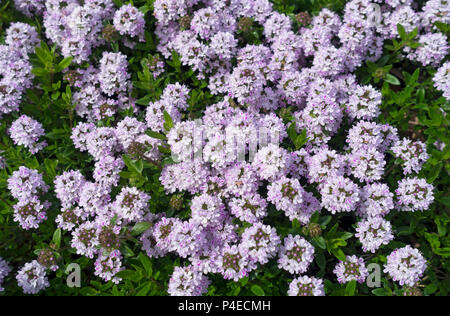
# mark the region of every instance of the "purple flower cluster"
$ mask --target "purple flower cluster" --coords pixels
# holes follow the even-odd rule
[[[394,250],[387,258],[387,262],[385,266],[384,272],[389,274],[393,280],[399,282],[400,285],[414,286],[420,279],[427,267],[426,260],[418,250],[413,248],[409,245],[405,246],[405,247]]]
[[[39,263],[35,260],[27,263],[20,269],[16,276],[18,284],[23,290],[24,294],[36,294],[40,291],[46,288],[50,285],[47,277],[46,268]]]
[[[391,223],[380,217],[370,217],[367,219],[363,220],[357,224],[355,236],[359,239],[365,252],[370,252],[375,253],[376,250],[380,248],[380,246],[389,244],[390,241],[394,239]]]
[[[4,289],[2,286],[3,282],[6,277],[11,271],[11,269],[8,264],[4,259],[0,257],[0,292],[4,291]]]
[[[26,89],[31,87],[33,76],[31,72],[32,67],[27,54],[34,51],[34,47],[38,41],[36,29],[26,24],[20,23],[13,23],[7,30],[7,36],[5,40],[7,45],[0,45],[0,117],[4,114],[8,114],[12,112],[17,112],[22,100],[22,96]]]
[[[323,281],[319,279],[312,277],[302,276],[295,279],[290,283],[288,293],[289,296],[325,296]]]
[[[45,141],[40,141],[40,138],[45,135],[45,131],[40,123],[29,117],[25,115],[21,115],[18,119],[13,122],[9,130],[10,137],[16,145],[22,145],[26,148],[34,155],[48,145]]]
[[[335,267],[334,272],[337,277],[339,283],[346,283],[355,280],[360,283],[364,282],[369,274],[363,259],[356,256],[347,256],[345,261],[340,261]]]
[[[13,197],[18,200],[18,203],[14,205],[14,221],[18,222],[21,227],[27,230],[32,228],[37,229],[42,222],[47,219],[46,211],[50,207],[50,203],[46,200],[42,201],[43,195],[48,191],[49,187],[43,180],[42,174],[40,174],[37,170],[29,169],[23,166],[14,172],[8,180],[8,189]]]
[[[280,247],[279,253],[278,266],[292,274],[300,274],[305,273],[310,265],[314,258],[314,247],[310,243],[300,236],[296,236],[288,235],[284,240],[284,244]]]
[[[433,201],[433,186],[411,174],[420,172],[428,157],[426,144],[405,138],[400,140],[396,128],[378,123],[383,95],[372,86],[359,84],[353,72],[367,61],[376,61],[381,57],[384,40],[398,39],[397,24],[402,24],[408,33],[418,28],[419,47],[403,49],[404,58],[439,68],[448,51],[447,38],[431,24],[437,21],[448,23],[448,5],[440,0],[429,0],[419,13],[411,1],[386,0],[377,17],[370,0],[351,0],[346,3],[342,17],[325,8],[298,32],[290,16],[276,12],[269,0],[230,1],[158,0],[153,2],[158,52],[140,63],[156,80],[164,72],[164,60],[178,54],[182,65],[191,69],[192,80],[208,88],[215,101],[202,109],[202,119],[194,120],[198,94],[182,83],[167,83],[158,99],[152,99],[144,111],[135,100],[131,73],[133,60],[120,51],[107,52],[104,45],[116,41],[131,49],[146,37],[145,14],[131,4],[116,9],[113,0],[51,0],[43,1],[15,0],[16,7],[24,14],[42,16],[45,35],[65,57],[72,56],[75,64],[65,71],[64,78],[73,91],[72,101],[77,118],[71,137],[74,147],[92,157],[92,174],[82,170],[66,170],[54,178],[54,191],[61,205],[56,221],[58,227],[71,234],[71,246],[77,254],[95,260],[95,274],[105,281],[120,282],[116,274],[124,269],[121,242],[135,224],[149,225],[140,238],[143,250],[152,259],[174,254],[186,260],[175,268],[169,282],[169,295],[201,295],[208,292],[208,273],[220,274],[224,279],[238,281],[271,260],[276,260],[278,267],[298,276],[290,285],[288,295],[324,295],[323,280],[303,275],[314,260],[315,247],[305,238],[282,231],[264,222],[275,209],[283,213],[282,219],[309,226],[313,214],[324,209],[332,214],[353,212],[359,219],[356,232],[365,252],[374,252],[394,238],[390,223],[383,217],[395,209],[403,211],[426,211]],[[0,45],[0,115],[18,111],[24,89],[32,86],[31,66],[27,56],[39,42],[36,30],[23,23],[13,23],[6,32],[5,45]],[[37,228],[45,218],[49,203],[42,198],[49,188],[36,170],[22,167],[8,179],[8,189],[18,202],[14,207],[14,218],[24,229]],[[130,172],[122,172],[132,159],[136,172],[142,173],[140,161],[161,167],[160,182],[166,194],[188,194],[192,202],[181,206],[190,208],[180,217],[156,209],[144,180],[123,182]],[[403,249],[388,256],[387,270],[394,279],[407,284],[417,281],[424,270],[420,255]],[[15,145],[24,145],[33,155],[46,146],[42,125],[23,114],[10,126],[9,133]],[[35,261],[26,264],[16,277],[25,293],[36,293],[48,285],[44,266]],[[337,264],[334,271],[340,284],[355,280],[362,283],[368,275],[364,260],[354,255]],[[386,165],[392,157],[401,161],[405,178],[401,179],[395,192],[383,181]],[[446,62],[434,76],[435,85],[448,98],[448,66]],[[295,133],[306,133],[305,147],[291,153],[285,145]],[[246,45],[245,36],[258,29],[263,32],[259,45]],[[346,136],[344,147],[337,149],[331,140],[339,132]],[[174,163],[161,162],[162,153],[170,149]],[[91,58],[92,51],[104,49],[100,59]],[[149,131],[167,134],[157,139],[149,136]],[[167,124],[167,113],[173,124]]]

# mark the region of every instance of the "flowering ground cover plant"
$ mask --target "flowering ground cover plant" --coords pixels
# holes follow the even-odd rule
[[[326,295],[447,295],[449,291],[449,165],[450,151],[447,113],[450,109],[450,78],[449,45],[450,1],[374,0],[331,1],[207,0],[1,0],[0,9],[0,295],[170,295],[174,296],[257,295],[321,296]]]

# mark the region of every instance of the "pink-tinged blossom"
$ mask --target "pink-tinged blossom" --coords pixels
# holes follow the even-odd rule
[[[238,197],[242,196],[246,194],[251,194],[256,192],[260,184],[260,182],[258,178],[258,174],[254,166],[244,162],[240,163],[237,163],[233,166],[229,167],[225,172],[225,177],[226,189],[228,193]]]
[[[360,201],[360,189],[357,184],[353,182],[348,178],[341,176],[338,176],[329,178],[320,191],[322,200],[321,205],[333,214],[340,212],[350,212],[355,211]]]
[[[152,231],[152,235],[156,243],[156,247],[162,251],[169,251],[172,247],[174,240],[173,241],[174,234],[171,233],[175,230],[175,227],[179,224],[180,220],[177,218],[171,218],[163,217],[157,221],[154,226]]]
[[[282,33],[291,30],[292,24],[291,19],[287,15],[283,14],[273,11],[270,17],[265,21],[264,26],[264,35],[268,41],[272,41],[278,36]]]
[[[384,140],[380,125],[374,122],[360,121],[351,127],[348,133],[347,142],[349,146],[352,150],[364,149],[368,147],[378,148],[382,145]]]
[[[113,250],[112,252],[106,253],[102,252],[98,257],[94,263],[95,269],[94,274],[98,276],[106,282],[111,281],[116,284],[119,284],[122,279],[115,276],[119,271],[125,269],[122,265],[122,256],[119,250]]]
[[[428,160],[429,156],[427,153],[426,146],[423,142],[419,141],[413,141],[407,138],[403,138],[402,140],[397,141],[391,149],[393,151],[395,158],[398,158],[402,160],[403,170],[405,175],[413,173],[419,173],[422,168],[422,165]]]
[[[26,55],[34,52],[35,48],[39,42],[38,34],[35,29],[36,28],[24,23],[18,22],[16,23],[12,23],[6,31],[5,43],[15,50]]]
[[[288,235],[284,240],[283,245],[280,247],[279,252],[278,267],[287,271],[292,274],[301,274],[306,272],[309,266],[314,259],[314,247],[307,241],[303,238],[297,235],[297,236]]]
[[[429,33],[420,36],[418,42],[420,46],[414,50],[408,47],[405,48],[406,53],[408,53],[407,58],[411,60],[416,61],[420,63],[424,66],[430,65],[434,67],[438,67],[447,55],[450,47],[448,43],[447,36],[441,33]]]
[[[373,253],[377,250],[383,245],[387,245],[394,237],[391,224],[387,221],[380,217],[368,217],[370,218],[361,221],[357,224],[355,237],[357,237],[361,243],[364,251]]]
[[[146,127],[144,123],[136,119],[137,118],[127,116],[124,119],[117,123],[117,127],[115,129],[115,134],[119,142],[124,149],[127,149],[130,144],[138,137],[145,133]]]
[[[85,177],[77,170],[65,171],[61,176],[56,176],[54,182],[55,188],[55,192],[57,197],[60,201],[62,205],[66,206],[70,206],[74,205],[79,201],[81,190],[86,181]]]
[[[428,0],[422,9],[423,13],[422,13],[421,17],[423,21],[422,24],[428,29],[436,29],[435,22],[440,22],[446,24],[450,24],[450,3],[445,0]]]
[[[111,96],[125,92],[128,86],[128,80],[131,79],[127,69],[128,65],[127,57],[121,53],[111,53],[105,52],[102,57],[100,61],[100,68],[99,77],[100,85],[102,92],[109,96]]]
[[[114,203],[115,207],[114,208],[119,217],[129,222],[138,222],[143,219],[144,215],[148,210],[148,203],[150,199],[150,195],[140,191],[134,187],[124,187],[116,198]]]
[[[432,184],[427,183],[426,179],[418,178],[405,178],[399,182],[398,188],[395,191],[397,199],[398,208],[402,211],[424,211],[428,210],[430,206],[434,201],[434,197],[433,192],[434,188]]]
[[[232,280],[236,282],[245,277],[248,276],[249,272],[253,270],[256,266],[250,259],[248,254],[241,250],[241,248],[236,245],[226,245],[217,259],[219,271],[223,276],[225,280]]]
[[[206,243],[207,243],[205,226],[200,225],[195,219],[192,218],[188,221],[179,221],[175,222],[175,225],[171,231],[170,236],[172,240],[169,250],[177,253],[180,257],[185,258],[189,256],[196,255],[204,250],[204,247],[207,247]]]
[[[81,190],[79,202],[79,208],[76,208],[77,212],[76,215],[84,219],[84,220],[91,216],[102,214],[106,209],[110,201],[109,188],[106,188],[99,184],[98,183],[86,182],[83,186]]]
[[[4,291],[4,289],[2,286],[3,283],[7,275],[12,271],[7,261],[0,257],[0,292]]]
[[[72,232],[72,237],[71,246],[75,249],[77,254],[85,256],[91,259],[98,253],[98,248],[99,242],[97,234],[97,228],[95,222],[86,221],[77,228]]]
[[[210,176],[210,170],[202,163],[194,161],[188,161],[177,164],[166,165],[161,173],[160,180],[167,193],[173,193],[177,191],[188,191],[193,194],[197,193],[206,188],[208,180]]]
[[[26,230],[33,229],[37,229],[42,222],[48,218],[46,212],[50,205],[47,201],[42,203],[37,196],[33,196],[25,200],[20,200],[14,207],[14,221],[19,223],[22,228]]]
[[[211,38],[210,46],[214,53],[219,59],[224,60],[231,60],[234,56],[236,52],[238,44],[238,40],[234,37],[232,33],[226,32],[219,32]]]
[[[87,144],[88,136],[91,132],[95,130],[96,126],[92,123],[85,123],[81,122],[76,125],[72,130],[71,138],[73,143],[75,147],[81,151],[87,151]]]
[[[369,147],[364,150],[358,150],[349,154],[347,158],[348,160],[348,167],[350,174],[362,182],[371,182],[380,180],[383,176],[384,172],[384,168],[386,164],[383,154],[373,147]]]
[[[41,139],[45,134],[42,124],[37,121],[26,115],[22,115],[16,120],[12,124],[9,130],[10,136],[14,143],[15,144],[20,146],[22,145],[26,148],[33,154],[35,154],[47,146],[47,143]]]
[[[342,284],[355,280],[359,283],[364,283],[369,274],[363,259],[354,255],[352,256],[347,256],[345,261],[341,261],[334,267],[333,273],[337,276],[338,282]]]
[[[8,180],[8,188],[12,196],[17,199],[22,200],[27,200],[34,196],[40,195],[48,191],[49,187],[43,180],[43,176],[36,170],[21,166],[16,172],[15,170]]]
[[[324,285],[322,279],[318,279],[314,277],[300,276],[292,281],[289,286],[288,296],[325,296]]]
[[[77,214],[83,213],[82,212],[82,210],[78,209],[77,211],[77,207],[66,207],[68,208],[63,208],[61,209],[61,213],[56,216],[55,222],[57,225],[57,227],[67,231],[72,231],[76,226],[80,224],[81,220]]]
[[[50,286],[49,282],[47,277],[46,268],[40,264],[35,260],[27,263],[17,272],[16,278],[19,285],[22,289],[25,294],[36,294]]]
[[[364,217],[368,217],[383,216],[389,213],[394,207],[394,200],[393,202],[394,195],[386,184],[382,183],[375,183],[364,186],[361,190],[361,203],[357,213]]]
[[[274,181],[287,173],[289,165],[289,154],[284,148],[272,143],[260,149],[259,149],[254,158],[252,164],[256,170],[260,178],[266,180]]]
[[[206,293],[207,293],[209,284],[211,283],[209,279],[202,273],[197,271],[191,266],[187,267],[175,267],[174,271],[169,281],[168,291],[169,295],[174,296],[201,296]]]
[[[91,156],[93,156],[95,160],[99,160],[105,156],[113,156],[115,152],[119,150],[119,142],[114,128],[108,127],[99,127],[91,131],[86,137],[86,144],[87,150]]]
[[[358,119],[369,120],[376,119],[380,113],[380,108],[382,101],[382,97],[381,92],[375,90],[372,86],[368,85],[369,86],[357,86],[350,96],[346,109],[348,116],[352,119]]]
[[[120,172],[124,169],[125,165],[122,158],[116,158],[109,155],[105,155],[95,162],[95,166],[93,172],[93,177],[97,184],[107,189],[117,186],[119,182],[120,178]]]
[[[120,9],[115,12],[113,20],[113,24],[116,30],[122,35],[126,35],[132,37],[132,38],[137,37],[140,41],[144,41],[144,37],[145,23],[144,14],[135,7],[130,4],[126,5],[123,5]]]
[[[40,15],[44,11],[45,5],[45,0],[14,0],[15,8],[30,18],[34,15]]]
[[[242,234],[242,238],[240,246],[241,252],[248,254],[251,261],[257,262],[261,264],[266,264],[270,259],[276,255],[279,244],[281,243],[280,238],[277,234],[276,229],[270,226],[260,223],[256,223],[251,227],[247,228]]]
[[[436,89],[442,92],[443,92],[443,96],[448,100],[450,100],[450,62],[446,62],[438,69],[433,79],[434,85]]]
[[[231,199],[228,205],[231,213],[242,221],[254,224],[258,222],[264,218],[267,214],[267,201],[263,198],[257,193],[249,193],[244,195],[241,197],[236,197]]]
[[[304,190],[297,179],[289,179],[284,177],[270,184],[268,188],[268,193],[267,200],[274,204],[278,211],[284,211],[287,216],[290,217],[298,213],[304,202],[303,198]]]
[[[345,166],[346,164],[345,157],[339,154],[334,150],[325,148],[319,150],[316,154],[311,156],[307,159],[308,173],[308,178],[310,182],[315,183],[321,183],[326,182],[328,178],[338,176],[343,176],[345,171]]]
[[[225,206],[220,198],[216,196],[207,194],[203,194],[192,199],[191,211],[191,215],[194,222],[204,227],[210,226],[213,227],[217,227],[221,225],[226,215],[225,210]]]
[[[404,285],[413,286],[419,281],[427,267],[427,263],[425,259],[418,249],[415,249],[408,245],[407,246],[394,250],[391,254],[387,256],[387,262],[385,266],[384,272],[389,274],[393,280],[399,282],[400,285]]]

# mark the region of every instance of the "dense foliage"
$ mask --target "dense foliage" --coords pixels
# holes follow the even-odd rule
[[[305,292],[320,295],[449,295],[449,268],[450,149],[448,128],[450,65],[447,57],[450,13],[447,1],[283,0],[178,1],[146,0],[120,1],[1,0],[0,11],[0,295],[40,294],[45,295],[295,295]],[[252,138],[251,131],[262,126],[279,132],[277,142],[257,151],[253,162],[229,163],[220,152],[226,142],[219,133],[226,130]],[[208,162],[191,161],[195,120],[202,118],[207,138],[203,150]],[[81,268],[81,287],[68,287],[66,268],[76,262]],[[380,264],[381,283],[377,288],[366,283],[369,263]],[[399,270],[406,258],[407,270]]]

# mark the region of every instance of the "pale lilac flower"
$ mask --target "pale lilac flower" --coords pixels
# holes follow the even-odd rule
[[[47,143],[44,141],[40,141],[41,137],[45,135],[45,131],[42,126],[42,124],[26,115],[22,115],[16,120],[12,124],[9,130],[10,137],[16,145],[22,145],[26,148],[33,154],[35,154],[47,146]]]
[[[352,256],[347,256],[345,261],[340,261],[335,267],[333,271],[337,277],[339,283],[346,283],[355,280],[359,283],[364,283],[369,274],[363,259],[354,255]]]
[[[241,252],[248,254],[250,260],[257,262],[261,264],[266,264],[270,259],[276,255],[278,247],[281,242],[279,237],[276,232],[275,228],[261,223],[257,223],[252,226],[246,229],[242,234],[242,238],[240,246]]]
[[[405,247],[394,250],[387,258],[387,262],[385,266],[384,272],[389,274],[393,279],[395,281],[399,282],[400,285],[414,286],[420,279],[427,267],[427,263],[425,258],[423,256],[418,250],[413,248],[409,245],[405,246]]]
[[[12,271],[7,261],[0,257],[0,292],[4,291],[4,289],[2,286],[2,284],[7,275]]]
[[[325,296],[324,286],[322,279],[318,279],[314,277],[300,276],[292,281],[289,286],[288,296]]]
[[[382,183],[375,183],[371,184],[368,184],[361,189],[361,204],[357,212],[364,217],[368,217],[383,216],[389,213],[394,207],[394,203],[393,201],[394,195],[386,184]]]
[[[124,269],[122,266],[122,256],[119,250],[114,250],[109,253],[103,253],[105,252],[100,253],[94,264],[95,268],[94,274],[100,277],[106,282],[111,281],[116,284],[120,283],[121,279],[115,276],[118,272]]]
[[[123,5],[120,9],[115,12],[113,20],[113,24],[116,30],[122,35],[127,35],[133,38],[138,37],[140,41],[144,41],[144,35],[145,23],[144,14],[135,7],[130,4],[126,5]]]
[[[191,266],[187,267],[175,267],[174,271],[169,281],[169,286],[168,291],[169,295],[174,296],[201,296],[207,292],[209,284],[211,283],[207,277],[203,273],[195,271],[195,269]]]
[[[401,211],[424,211],[428,210],[430,206],[434,201],[434,197],[433,192],[434,188],[432,184],[427,183],[426,179],[418,178],[406,178],[401,180],[396,191],[397,201],[398,206]]]
[[[77,254],[85,256],[91,259],[98,253],[98,248],[99,242],[97,234],[97,228],[95,222],[86,221],[73,231],[72,234],[71,246],[75,249]]]
[[[340,212],[350,212],[355,211],[357,206],[360,201],[360,189],[357,184],[353,182],[348,178],[341,176],[338,176],[329,178],[320,191],[322,200],[321,205],[333,214]]]
[[[364,250],[362,251],[375,253],[382,245],[387,245],[394,237],[391,224],[387,221],[380,217],[369,217],[369,218],[359,222],[356,228],[357,233],[355,235],[361,243]]]
[[[403,138],[395,143],[391,150],[393,151],[395,157],[401,159],[405,175],[415,172],[415,173],[419,173],[421,169],[423,164],[428,160],[429,156],[426,149],[426,145],[420,141],[413,141],[407,138]]]
[[[297,235],[297,236],[288,235],[284,240],[283,245],[280,247],[279,252],[278,267],[287,271],[292,274],[301,274],[306,272],[309,266],[314,259],[314,247],[307,241],[303,238]]]
[[[120,218],[124,219],[129,222],[138,222],[143,219],[144,215],[148,210],[148,203],[150,199],[150,195],[140,191],[134,187],[124,187],[116,198],[114,203],[116,212]]]
[[[22,288],[25,294],[37,294],[42,290],[50,286],[49,282],[47,277],[46,268],[44,267],[35,260],[26,263],[17,274],[16,277],[18,284],[18,286]]]

